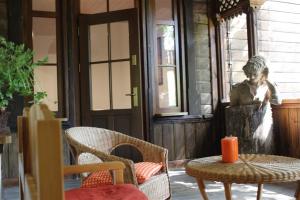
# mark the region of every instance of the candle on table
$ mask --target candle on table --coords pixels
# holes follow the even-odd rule
[[[226,137],[221,140],[222,159],[222,161],[228,163],[232,163],[238,160],[238,141],[237,137],[229,136],[231,137]]]

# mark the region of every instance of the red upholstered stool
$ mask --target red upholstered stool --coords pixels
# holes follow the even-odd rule
[[[69,190],[65,192],[65,200],[148,200],[148,199],[144,193],[137,189],[134,185],[130,184],[118,184],[116,185],[105,185],[93,188],[78,188]]]

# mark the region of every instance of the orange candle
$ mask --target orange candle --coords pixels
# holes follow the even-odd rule
[[[222,159],[223,162],[229,163],[233,163],[238,160],[238,141],[237,137],[232,137],[231,135],[230,137],[226,137],[221,140]]]

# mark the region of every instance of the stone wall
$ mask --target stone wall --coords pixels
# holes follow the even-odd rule
[[[212,113],[212,98],[211,75],[210,57],[209,36],[208,16],[207,9],[207,0],[193,0],[193,32],[191,35],[191,43],[193,47],[193,58],[190,57],[189,59],[193,59],[193,66],[189,65],[188,69],[189,83],[189,108],[190,114],[199,115],[199,114],[204,115]]]
[[[7,1],[5,0],[0,0],[0,35],[6,37],[7,35]]]

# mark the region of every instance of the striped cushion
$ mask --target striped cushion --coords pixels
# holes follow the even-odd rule
[[[141,184],[143,183],[156,173],[159,172],[162,167],[162,164],[155,163],[151,162],[139,162],[141,163],[136,163],[134,164],[137,180],[138,183]],[[96,187],[102,185],[111,185],[112,183],[112,179],[111,175],[109,171],[98,171],[100,172],[95,172],[90,174],[88,177],[83,180],[81,187],[83,188],[87,188]]]
[[[159,172],[162,167],[162,164],[155,163],[151,162],[141,162],[139,163],[135,163],[135,168],[137,180],[139,184],[141,184],[145,182],[147,180],[152,176]]]
[[[102,185],[111,185],[112,183],[112,179],[111,175],[109,171],[98,171],[100,172],[95,172],[90,174],[88,177],[83,180],[81,187],[83,188],[87,188],[96,187]]]

